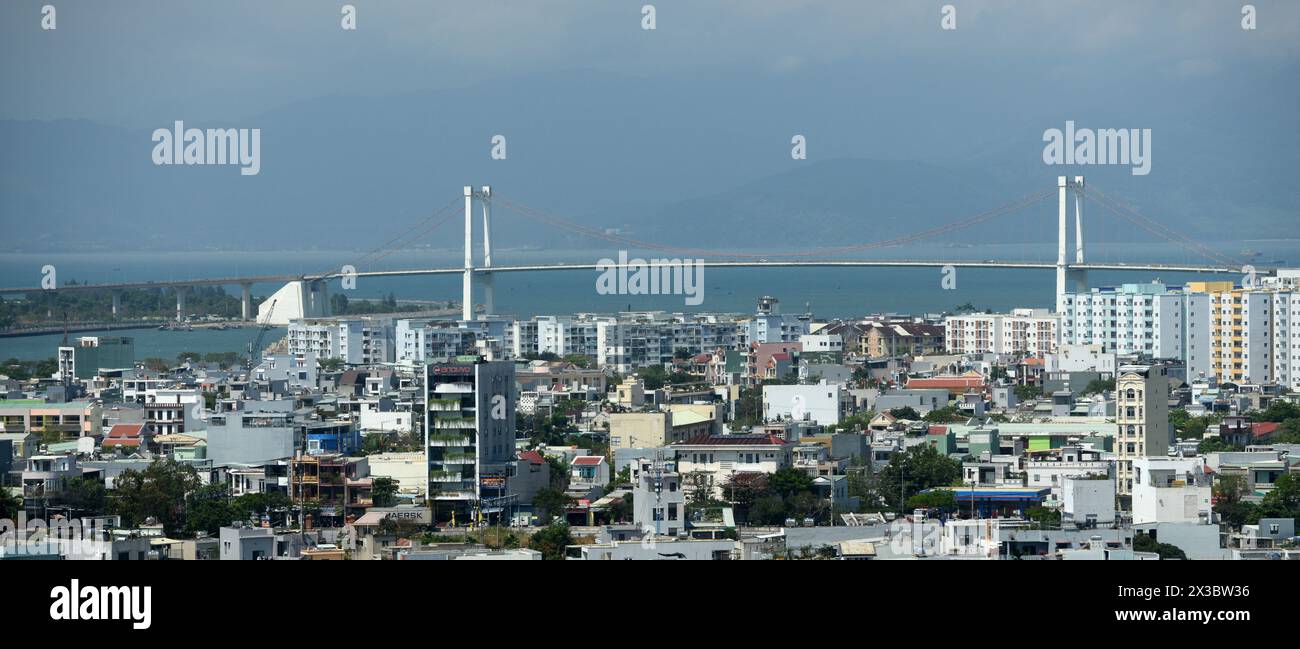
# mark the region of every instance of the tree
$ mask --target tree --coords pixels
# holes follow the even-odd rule
[[[176,535],[183,531],[187,495],[196,490],[200,483],[195,467],[176,462],[172,459],[156,460],[143,471],[129,469],[122,472],[116,479],[110,510],[122,517],[124,526],[137,526],[151,517],[162,524],[167,535]]]
[[[736,404],[736,418],[731,428],[740,428],[744,426],[751,426],[760,422],[762,418],[762,392],[760,387],[741,388],[739,399]]]
[[[143,364],[146,369],[159,372],[164,372],[170,369],[169,365],[165,359],[155,357],[152,357],[144,359]]]
[[[769,491],[768,476],[762,473],[754,472],[738,472],[732,474],[723,484],[723,495],[736,509],[738,514],[744,513],[759,498]]]
[[[188,362],[193,363],[198,363],[202,358],[199,353],[191,351],[178,353],[177,360],[178,364],[184,364]]]
[[[1278,477],[1274,483],[1273,489],[1263,498],[1259,506],[1260,518],[1300,518],[1300,476],[1292,474],[1286,474]]]
[[[1025,511],[1026,517],[1031,523],[1031,529],[1059,529],[1061,522],[1061,511],[1058,509],[1039,507],[1032,507]]]
[[[968,417],[960,409],[955,406],[945,406],[945,407],[932,410],[922,418],[924,421],[934,423],[949,423],[965,421]]]
[[[220,526],[229,526],[236,518],[234,511],[230,504],[229,491],[225,484],[215,483],[199,487],[186,498],[185,531],[192,535],[202,532],[212,535],[218,535]]]
[[[554,517],[562,515],[568,507],[573,504],[574,500],[562,491],[551,487],[538,490],[533,499],[533,506],[539,513],[540,520],[544,523],[549,523]]]
[[[634,516],[634,503],[633,492],[628,491],[625,495],[611,503],[607,511],[611,521],[616,522],[624,522],[633,520]]]
[[[372,483],[372,498],[373,506],[378,507],[393,507],[397,505],[397,500],[398,484],[390,477],[375,477]]]
[[[15,496],[7,487],[0,487],[0,519],[16,520],[19,514],[23,509],[23,501],[21,497]]]
[[[647,390],[654,390],[662,388],[668,382],[669,376],[668,372],[660,365],[652,365],[638,371],[637,375],[641,380]]]
[[[280,492],[269,492],[265,493],[248,493],[235,498],[231,505],[231,520],[256,520],[265,515],[269,518],[272,525],[287,523],[287,518],[292,504],[288,495]]]
[[[889,409],[889,414],[897,419],[916,420],[920,420],[922,417],[916,410],[909,406],[904,406],[904,407]]]
[[[1158,554],[1162,560],[1173,559],[1187,560],[1185,552],[1177,546],[1170,544],[1160,543],[1143,533],[1139,532],[1134,536],[1133,547],[1134,551],[1143,552],[1153,552]]]
[[[1115,379],[1111,377],[1109,378],[1097,378],[1090,381],[1085,387],[1082,393],[1084,396],[1096,394],[1101,394],[1114,391],[1115,387]]]
[[[932,489],[932,490],[916,494],[908,499],[907,504],[908,509],[924,509],[939,510],[945,513],[954,512],[958,507],[954,491],[950,489]]]
[[[561,522],[546,527],[533,534],[529,539],[529,548],[541,552],[544,560],[564,560],[566,546],[573,545],[573,541],[568,524]]]
[[[1041,387],[1034,385],[1019,385],[1013,390],[1019,401],[1027,401],[1041,397],[1043,393]]]
[[[332,357],[319,360],[318,363],[320,369],[326,372],[334,372],[339,370],[346,366],[346,362],[342,358]]]
[[[1273,442],[1283,444],[1300,444],[1300,418],[1293,418],[1283,422],[1273,437]]]
[[[1254,504],[1243,501],[1243,496],[1249,492],[1249,486],[1244,476],[1234,475],[1223,475],[1216,480],[1213,489],[1215,500],[1214,510],[1226,524],[1233,528],[1238,528],[1258,518],[1258,507]]]
[[[788,498],[800,492],[811,490],[812,479],[807,472],[796,468],[788,467],[780,469],[768,477],[766,482],[770,491],[784,498]]]
[[[1278,399],[1274,399],[1270,404],[1268,408],[1262,411],[1254,411],[1248,414],[1251,420],[1257,422],[1281,422],[1291,419],[1300,418],[1300,406],[1289,401]]]
[[[25,363],[16,358],[10,358],[4,362],[0,369],[0,374],[3,374],[11,379],[18,381],[25,381],[31,378],[31,371]]]
[[[108,507],[107,493],[103,484],[94,478],[78,477],[69,480],[62,496],[62,503],[81,515],[98,515],[107,511]]]
[[[891,510],[902,511],[908,498],[925,489],[941,486],[950,486],[961,478],[961,463],[941,454],[933,447],[927,444],[910,447],[904,452],[894,454],[891,458],[890,463],[881,470],[878,480],[880,495]]]
[[[1222,452],[1238,452],[1244,450],[1242,446],[1230,444],[1217,437],[1203,439],[1198,445],[1197,450],[1199,454],[1203,454]]]
[[[569,363],[581,368],[589,368],[592,364],[592,359],[590,356],[583,354],[569,354],[564,356],[562,360],[567,363]]]
[[[768,494],[757,498],[748,510],[748,520],[751,524],[760,525],[781,525],[786,517],[784,499],[775,494]]]

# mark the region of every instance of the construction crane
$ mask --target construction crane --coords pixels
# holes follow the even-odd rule
[[[270,329],[270,323],[276,304],[276,300],[272,299],[262,323],[257,328],[258,330],[253,341],[250,342],[248,348],[249,354],[246,369],[251,371],[256,365],[260,361],[262,346],[266,332]]]

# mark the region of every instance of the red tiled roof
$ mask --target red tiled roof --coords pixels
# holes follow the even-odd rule
[[[960,388],[983,387],[984,383],[982,377],[950,376],[946,377],[920,378],[912,378],[907,381],[907,387],[914,389],[926,387],[949,389]]]
[[[144,426],[143,424],[117,424],[111,428],[107,436],[109,438],[126,438],[139,437],[142,433]]]
[[[1251,424],[1253,438],[1262,438],[1271,435],[1277,431],[1280,425],[1278,422],[1256,422]]]
[[[532,450],[519,453],[519,459],[528,461],[533,464],[545,464],[545,459],[538,451]]]
[[[142,440],[138,438],[106,438],[101,444],[101,446],[115,446],[119,445],[126,446],[139,446]]]
[[[604,461],[604,456],[579,456],[574,458],[573,465],[579,465],[577,466],[598,465]]]
[[[928,427],[928,433],[932,435],[938,435],[947,434],[948,430],[948,426],[935,426],[933,425]]]
[[[784,445],[788,442],[773,434],[731,435],[715,435],[703,434],[672,444],[676,446],[705,445]]]

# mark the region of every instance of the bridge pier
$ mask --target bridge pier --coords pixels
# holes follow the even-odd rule
[[[112,309],[112,315],[115,319],[120,316],[121,308],[121,291],[118,290],[111,291]]]
[[[474,320],[473,298],[472,228],[473,218],[473,187],[464,185],[464,204],[465,208],[464,221],[464,268],[462,292],[462,319],[466,321]]]
[[[480,201],[482,205],[484,261],[484,268],[489,270],[483,273],[483,279],[485,315],[490,315],[494,313],[494,296],[493,275],[490,271],[492,266],[490,236],[491,231],[490,222],[490,207],[491,187],[484,185],[481,190]]]
[[[1071,268],[1067,255],[1068,229],[1068,192],[1072,190],[1074,194],[1075,212],[1075,247],[1074,264],[1080,265],[1084,264],[1084,247],[1082,229],[1083,208],[1081,189],[1084,183],[1084,176],[1077,176],[1072,179],[1062,176],[1058,176],[1058,253],[1056,265],[1056,313],[1065,312],[1065,296],[1070,293],[1087,291],[1086,269]]]
[[[188,287],[181,286],[176,288],[176,322],[183,322],[185,318],[186,303],[185,300]]]
[[[242,290],[241,307],[241,319],[246,322],[250,320],[252,313],[252,308],[251,283],[243,283],[240,285]]]

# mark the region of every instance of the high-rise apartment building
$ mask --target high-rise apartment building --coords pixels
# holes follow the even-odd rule
[[[1169,380],[1166,367],[1158,365],[1124,365],[1117,369],[1116,392],[1117,396],[1116,413],[1117,430],[1115,441],[1117,460],[1117,494],[1128,495],[1132,493],[1133,479],[1133,461],[1138,458],[1166,456],[1171,441],[1168,413]]]
[[[438,517],[445,520],[455,515],[457,522],[485,519],[497,511],[506,498],[509,463],[514,458],[516,397],[514,363],[506,361],[486,361],[477,355],[458,358],[455,362],[430,364],[425,367],[426,408],[425,433],[429,479],[428,496]]]

